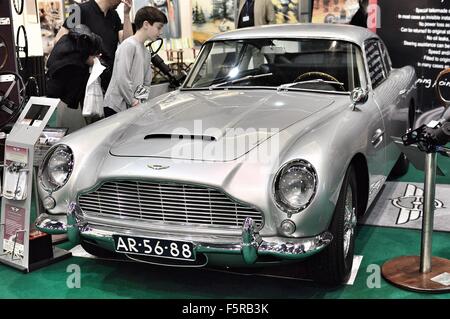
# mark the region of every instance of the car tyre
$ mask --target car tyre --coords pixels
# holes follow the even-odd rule
[[[408,171],[409,165],[409,161],[405,154],[401,153],[390,174],[389,179],[394,179],[405,175]]]
[[[357,182],[355,170],[351,165],[346,172],[334,213],[329,229],[333,236],[332,242],[321,252],[311,258],[309,268],[314,280],[318,282],[330,285],[338,285],[343,283],[348,280],[353,265],[355,236],[359,204],[357,190]]]

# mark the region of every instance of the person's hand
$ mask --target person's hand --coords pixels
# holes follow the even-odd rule
[[[86,64],[90,66],[93,66],[94,64],[94,59],[98,56],[91,55],[91,57],[90,55],[86,61]]]
[[[134,99],[132,105],[132,107],[138,106],[140,103],[137,99]]]
[[[129,15],[132,7],[132,2],[133,4],[132,0],[124,0],[120,1],[124,4],[124,15]]]

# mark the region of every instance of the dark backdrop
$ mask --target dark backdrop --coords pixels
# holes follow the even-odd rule
[[[412,0],[404,1],[378,0],[381,11],[381,26],[377,32],[386,44],[390,54],[394,67],[400,67],[411,64],[415,67],[418,79],[417,86],[419,95],[418,108],[423,111],[439,106],[433,85],[436,77],[442,69],[450,67],[450,61],[438,61],[444,59],[450,59],[450,14],[439,13],[430,11],[419,12],[415,9],[432,9],[437,10],[442,9],[450,11],[450,0]],[[445,86],[446,90],[450,90],[450,86]],[[445,32],[440,35],[436,32]]]
[[[0,37],[4,40],[8,50],[8,57],[5,65],[0,71],[10,71],[17,72],[16,60],[13,31],[13,22],[11,16],[11,1],[0,0],[0,19],[3,23],[0,23]],[[8,97],[16,103],[18,103],[18,96],[17,85]],[[9,88],[10,82],[0,82],[0,96]],[[9,18],[9,24],[6,22]]]

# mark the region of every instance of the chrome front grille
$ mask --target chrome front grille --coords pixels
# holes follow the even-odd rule
[[[79,204],[84,214],[88,216],[99,216],[117,218],[130,218],[139,220],[188,224],[221,226],[241,228],[246,217],[251,217],[259,228],[263,221],[262,213],[251,207],[239,203],[235,201],[216,189],[199,186],[181,184],[148,182],[142,181],[111,181],[104,183],[98,190],[79,196]]]

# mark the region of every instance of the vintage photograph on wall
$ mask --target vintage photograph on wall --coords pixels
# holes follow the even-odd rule
[[[234,29],[235,27],[234,23],[235,5],[234,0],[192,0],[193,18],[193,39],[195,45],[201,45],[211,37],[216,34]]]
[[[298,23],[299,21],[300,0],[272,0],[273,5],[274,4],[276,16],[275,17],[275,23],[278,24],[294,23]]]
[[[134,12],[137,12],[141,8],[148,5],[153,6],[159,9],[167,16],[168,20],[168,25],[164,29],[162,37],[167,39],[172,38],[181,38],[181,26],[180,13],[179,0],[134,0]]]
[[[358,0],[314,0],[313,2],[312,23],[349,23],[351,19],[356,12],[359,8],[359,4]]]
[[[63,6],[62,0],[38,0],[38,7],[40,19],[41,32],[43,45],[44,58],[47,59],[52,49],[53,49],[55,36],[56,36],[64,21]]]
[[[30,23],[37,23],[39,22],[38,17],[37,7],[36,0],[26,0],[26,4],[25,2],[26,8],[27,22]]]

